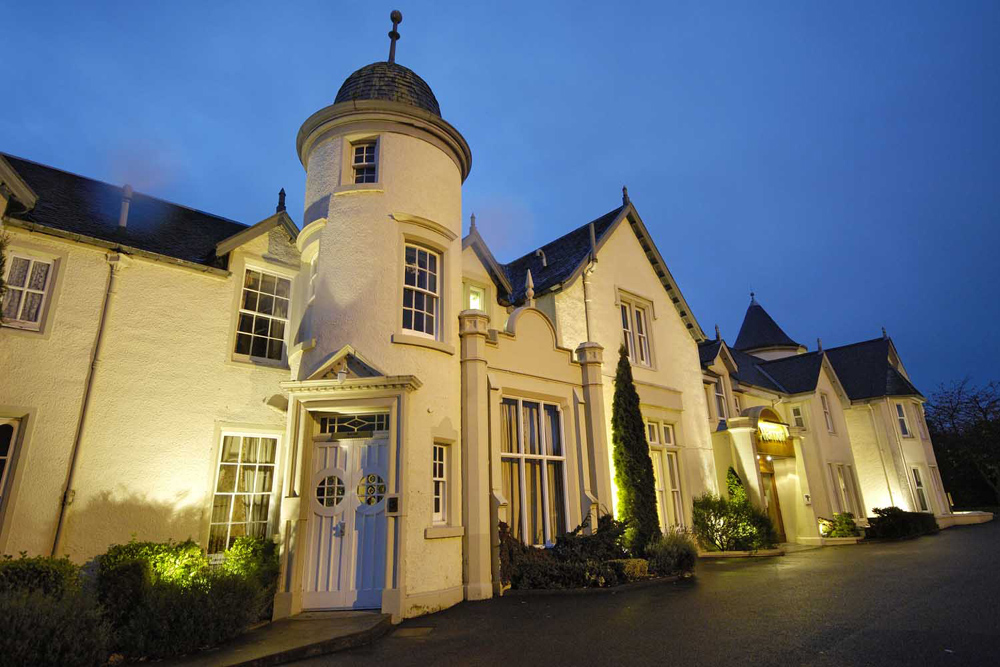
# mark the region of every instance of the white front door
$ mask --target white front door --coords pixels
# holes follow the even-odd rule
[[[387,528],[386,508],[389,450],[388,438],[377,438],[315,442],[309,498],[311,511],[303,609],[380,608],[385,581]]]

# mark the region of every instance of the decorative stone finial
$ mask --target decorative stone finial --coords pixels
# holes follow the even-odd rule
[[[532,277],[530,269],[528,268],[526,278],[526,288],[525,295],[529,306],[533,306],[534,293],[534,286]]]
[[[721,339],[720,329],[718,324],[716,324],[715,327],[715,338],[717,341]]]
[[[279,190],[278,199],[278,203],[276,207],[276,213],[282,212],[286,210],[285,200],[286,194],[283,188]]]
[[[390,41],[390,48],[388,62],[393,64],[395,61],[395,57],[396,41],[401,38],[397,30],[398,24],[402,22],[402,13],[398,10],[393,10],[390,15],[390,19],[392,22],[392,29],[388,34]]]
[[[627,205],[630,203],[630,199],[628,194],[627,187],[623,185],[622,190],[623,205]]]
[[[882,333],[882,337],[883,339],[887,339],[888,338],[886,330],[887,329],[883,326],[881,329]]]
[[[470,233],[474,231],[476,231],[476,216],[473,212],[470,216]]]
[[[822,353],[823,349],[821,338],[817,337],[817,351]]]

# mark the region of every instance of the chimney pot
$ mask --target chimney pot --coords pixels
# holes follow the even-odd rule
[[[133,195],[133,187],[127,184],[123,188],[122,200],[121,205],[119,221],[119,229],[126,229],[130,205]]]

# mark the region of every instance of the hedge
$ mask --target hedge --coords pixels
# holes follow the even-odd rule
[[[866,530],[866,537],[877,539],[897,539],[937,533],[940,529],[933,514],[921,512],[908,512],[894,506],[883,508],[874,508],[873,511],[876,516],[868,518],[869,526]]]
[[[711,550],[726,551],[754,551],[773,547],[777,542],[777,534],[770,519],[766,513],[746,499],[727,499],[708,492],[694,500],[692,518],[693,532],[704,547]]]

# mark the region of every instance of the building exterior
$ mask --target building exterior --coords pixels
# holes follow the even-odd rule
[[[0,153],[0,211],[9,242],[0,344],[0,551],[65,554],[82,562],[127,539],[195,539],[216,555],[241,534],[274,536],[281,544],[282,570],[275,615],[334,608],[379,608],[399,619],[498,594],[495,526],[504,520],[525,543],[542,545],[616,505],[610,451],[610,409],[618,347],[626,344],[645,416],[662,528],[690,526],[692,498],[721,489],[732,465],[790,542],[821,543],[818,519],[887,504],[950,515],[917,393],[888,338],[813,353],[789,339],[754,300],[734,347],[704,334],[626,191],[619,207],[508,263],[498,263],[475,225],[462,238],[462,184],[471,169],[471,149],[444,117],[429,85],[391,56],[350,74],[331,105],[313,114],[300,129],[296,147],[306,173],[306,201],[300,230],[279,201],[276,211],[250,226]]]

